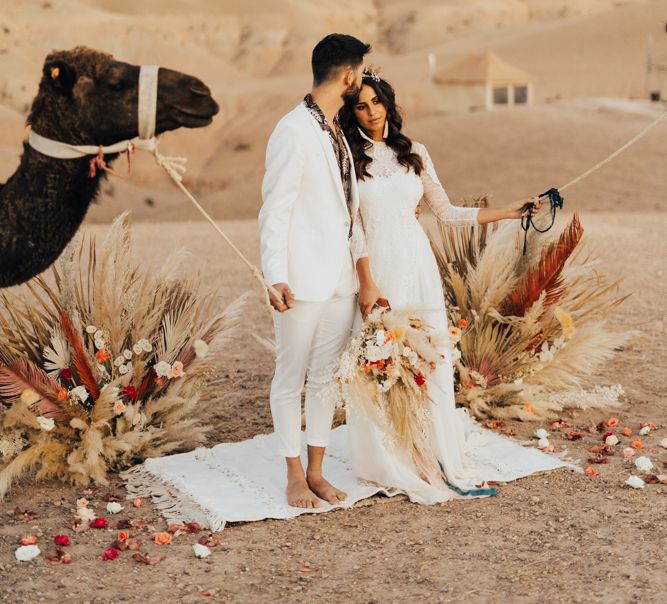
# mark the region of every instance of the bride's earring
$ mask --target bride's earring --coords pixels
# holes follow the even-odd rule
[[[389,124],[387,119],[385,122],[383,134],[383,138],[386,139],[388,136],[389,128]]]

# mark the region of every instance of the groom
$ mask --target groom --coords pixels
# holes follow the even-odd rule
[[[343,502],[347,495],[329,483],[322,475],[323,455],[329,440],[335,404],[322,395],[328,380],[327,372],[348,343],[356,309],[355,300],[358,279],[355,273],[355,262],[363,292],[359,301],[365,306],[376,301],[380,293],[367,282],[368,262],[361,225],[355,222],[359,201],[352,155],[336,117],[348,96],[355,97],[360,88],[365,56],[370,50],[370,46],[349,35],[331,34],[317,44],[312,53],[313,88],[300,104],[279,121],[269,140],[266,152],[266,168],[262,189],[263,203],[259,217],[262,268],[266,279],[282,296],[270,301],[275,309],[276,367],[270,394],[270,405],[280,454],[285,457],[287,466],[287,498],[289,505],[306,508],[322,507],[321,498],[334,505]],[[308,464],[305,472],[301,463],[301,395],[305,384],[305,406]]]

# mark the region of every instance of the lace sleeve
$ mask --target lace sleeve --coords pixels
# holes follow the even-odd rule
[[[359,259],[368,256],[366,239],[359,209],[357,209],[357,212],[353,222],[351,238],[350,239],[350,247],[355,266]]]
[[[432,161],[426,149],[423,145],[415,143],[415,152],[419,153],[423,159],[425,168],[420,175],[424,191],[423,198],[429,206],[439,221],[447,223],[448,226],[469,226],[474,224],[478,224],[477,217],[480,208],[465,208],[452,205],[447,194],[439,180]]]

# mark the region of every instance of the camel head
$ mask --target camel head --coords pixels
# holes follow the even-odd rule
[[[46,57],[38,94],[33,102],[28,122],[37,134],[71,144],[108,145],[118,141],[133,138],[138,135],[138,84],[140,67],[116,60],[111,55],[84,47],[78,47],[68,51],[54,51]],[[194,128],[208,125],[218,110],[218,105],[212,98],[208,87],[197,78],[180,72],[160,67],[158,74],[158,88],[156,134],[181,127]]]

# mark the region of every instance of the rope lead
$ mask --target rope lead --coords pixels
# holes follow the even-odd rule
[[[534,202],[529,202],[524,206],[526,215],[521,217],[521,226],[524,232],[523,251],[524,256],[527,250],[527,238],[528,232],[531,226],[536,231],[540,233],[544,233],[550,230],[553,226],[555,222],[557,209],[563,209],[564,200],[557,188],[550,188],[549,190],[539,195],[538,198],[548,197],[550,203],[551,223],[547,228],[543,229],[538,228],[533,221],[532,215],[530,212],[534,207]]]

